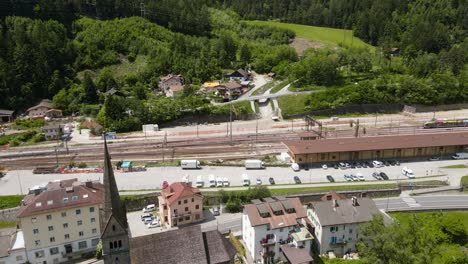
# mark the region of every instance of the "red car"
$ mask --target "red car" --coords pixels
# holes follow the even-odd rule
[[[163,181],[162,186],[163,189],[167,188],[169,185],[167,181]]]

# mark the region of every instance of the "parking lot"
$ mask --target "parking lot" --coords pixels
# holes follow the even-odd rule
[[[386,173],[391,180],[407,178],[401,175],[401,171],[403,167],[407,167],[414,171],[416,179],[427,176],[460,174],[460,170],[447,169],[439,168],[447,165],[464,164],[468,164],[467,160],[443,160],[441,161],[429,161],[402,163],[398,166],[387,166],[380,168],[367,168],[341,169],[327,168],[329,169],[316,168],[295,172],[289,167],[269,167],[259,170],[247,170],[243,167],[205,166],[201,169],[195,170],[183,170],[179,167],[155,167],[143,172],[132,172],[128,173],[114,172],[119,190],[145,190],[160,189],[163,181],[173,182],[178,181],[183,181],[183,177],[187,177],[189,181],[195,183],[197,175],[201,175],[206,187],[208,186],[208,178],[210,174],[216,177],[226,177],[230,182],[230,186],[242,186],[242,174],[247,174],[251,180],[251,185],[255,185],[256,179],[260,179],[263,185],[269,185],[268,180],[270,177],[274,178],[276,184],[294,184],[293,176],[298,176],[302,183],[319,183],[328,182],[325,176],[330,175],[338,182],[344,182],[343,174],[354,174],[361,173],[367,181],[376,180],[372,177],[372,173],[382,171]],[[22,194],[27,193],[28,189],[36,185],[40,185],[54,180],[76,178],[83,181],[90,179],[95,180],[102,180],[102,173],[72,174],[54,174],[34,175],[31,170],[19,170],[17,171],[9,171],[6,176],[0,179],[0,191],[3,195]]]

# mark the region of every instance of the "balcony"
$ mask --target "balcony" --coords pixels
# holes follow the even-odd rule
[[[295,242],[303,242],[308,240],[312,240],[313,238],[312,234],[311,234],[305,226],[300,225],[300,226],[295,227],[294,230],[290,232],[290,234]]]
[[[347,244],[347,241],[345,239],[339,238],[341,239],[331,239],[329,244],[332,246],[343,246]]]
[[[267,237],[261,239],[260,242],[263,247],[268,247],[266,246],[274,245],[276,243],[276,239],[274,235],[270,235],[269,237],[267,234]]]

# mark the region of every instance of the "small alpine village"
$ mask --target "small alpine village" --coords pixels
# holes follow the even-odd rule
[[[0,264],[443,264],[468,264],[468,1],[459,0],[254,0],[1,0],[0,5]]]

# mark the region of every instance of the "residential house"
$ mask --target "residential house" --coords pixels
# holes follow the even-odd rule
[[[34,118],[45,117],[46,113],[51,109],[53,109],[51,100],[45,99],[38,104],[38,105],[31,107],[26,111],[28,115],[30,118]]]
[[[239,82],[245,81],[249,79],[249,73],[242,69],[239,69],[225,76],[232,82],[233,81],[241,81]]]
[[[171,87],[169,86],[177,85],[181,86],[184,85],[184,78],[182,75],[168,74],[168,75],[161,77],[158,84],[159,87],[164,94],[166,94],[166,91]]]
[[[57,118],[61,118],[63,117],[63,113],[62,110],[58,109],[51,109],[47,111],[46,110],[45,117],[51,119]]]
[[[356,252],[356,245],[359,239],[359,226],[372,220],[373,216],[380,213],[372,199],[366,198],[359,198],[345,199],[335,193],[330,193],[322,197],[322,201],[313,202],[308,205],[307,214],[311,222],[315,239],[315,246],[320,254],[326,254],[331,251],[339,258],[347,253]]]
[[[170,185],[161,191],[161,196],[158,197],[159,201],[159,212],[161,223],[165,224],[171,227],[193,223],[201,221],[204,219],[203,210],[203,196],[199,189],[190,186],[182,182],[175,182]]]
[[[60,139],[63,134],[63,128],[64,126],[60,124],[50,124],[52,125],[47,125],[43,127],[42,126],[42,131],[44,134],[47,140],[56,140]]]
[[[32,263],[58,263],[81,257],[83,253],[94,251],[100,239],[100,217],[99,213],[103,205],[103,185],[99,182],[95,181],[80,182],[76,178],[65,180],[50,182],[43,188],[33,188],[23,200],[17,215],[24,238],[24,244],[28,261]]]
[[[281,259],[289,263],[311,263],[313,260],[310,254],[311,245],[313,237],[307,228],[308,220],[305,209],[298,198],[265,198],[262,200],[253,200],[252,204],[248,204],[244,206],[242,218],[242,237],[244,241],[248,252],[256,263],[276,263],[276,261]]]
[[[182,92],[185,88],[185,86],[183,85],[170,85],[168,89],[164,91],[166,97],[174,97],[177,93]]]
[[[6,229],[0,229],[0,264],[22,264],[27,262],[26,251],[24,245],[24,238],[22,230],[17,230],[14,228],[8,228]]]
[[[10,110],[0,109],[0,123],[3,122],[11,122],[13,119],[13,115],[14,111],[12,110]]]
[[[216,92],[219,85],[221,85],[222,82],[219,80],[213,80],[215,81],[210,81],[203,83],[200,90],[201,92],[206,93]]]
[[[242,85],[237,82],[233,81],[229,82],[220,84],[217,88],[218,94],[226,98],[230,98],[229,97],[241,95],[244,91]]]

